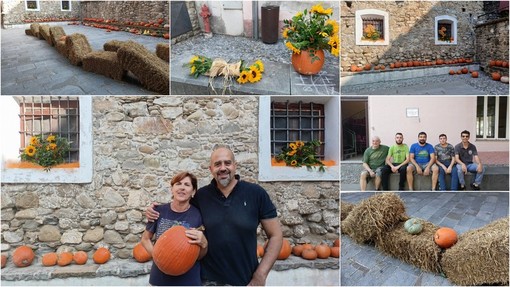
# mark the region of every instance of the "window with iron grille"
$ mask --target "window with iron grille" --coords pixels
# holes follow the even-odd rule
[[[29,1],[30,0],[25,0],[25,6],[26,10],[35,11],[39,11],[39,0]]]
[[[299,140],[306,142],[314,140],[319,140],[321,144],[318,150],[319,159],[324,160],[324,149],[325,127],[324,105],[322,104],[297,102],[299,103],[279,102],[272,101],[271,104],[271,121],[270,125],[271,135],[271,155],[275,156],[280,153],[283,147],[287,147],[288,144]]]
[[[66,157],[66,162],[75,162],[79,161],[80,125],[79,102],[77,98],[73,97],[36,97],[33,96],[29,97],[22,97],[19,99],[20,135],[20,153],[29,144],[32,136],[40,135],[47,136],[51,134],[66,138],[70,144],[71,148]]]
[[[61,10],[64,11],[71,11],[71,5],[70,1],[61,1]]]
[[[382,18],[368,17],[363,17],[362,20],[363,31],[363,35],[366,40],[383,40],[385,35],[384,34],[384,21]]]
[[[509,121],[509,116],[510,104],[507,96],[477,96],[476,138],[487,139],[508,139]]]
[[[450,22],[441,22],[440,20],[439,25],[439,27],[437,32],[438,34],[438,38],[442,41],[450,41],[453,39],[452,34],[452,23]]]

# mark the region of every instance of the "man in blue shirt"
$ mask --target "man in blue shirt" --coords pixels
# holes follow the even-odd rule
[[[420,132],[418,135],[418,143],[411,144],[410,153],[410,163],[407,168],[407,179],[408,185],[410,190],[413,190],[413,186],[414,180],[413,176],[415,172],[420,175],[428,176],[432,173],[432,190],[436,190],[437,183],[438,179],[438,167],[434,164],[435,160],[435,152],[434,148],[431,144],[427,143],[427,134],[424,132]]]

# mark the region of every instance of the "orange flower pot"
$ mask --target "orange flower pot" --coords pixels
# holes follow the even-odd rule
[[[319,73],[322,68],[325,59],[323,50],[315,50],[315,55],[320,59],[315,59],[312,63],[312,57],[309,50],[302,50],[300,54],[293,53],[291,60],[293,66],[296,72],[305,75],[314,75]]]

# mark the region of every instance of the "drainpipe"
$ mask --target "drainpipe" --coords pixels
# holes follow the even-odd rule
[[[253,30],[253,37],[256,41],[258,38],[258,0],[256,1],[252,1],[252,12]]]

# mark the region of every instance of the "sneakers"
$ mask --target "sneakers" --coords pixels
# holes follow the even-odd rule
[[[458,190],[466,190],[466,187],[464,185],[460,185]]]
[[[480,190],[480,186],[475,184],[476,183],[472,183],[471,186],[473,189],[474,190],[478,190],[476,191]]]

